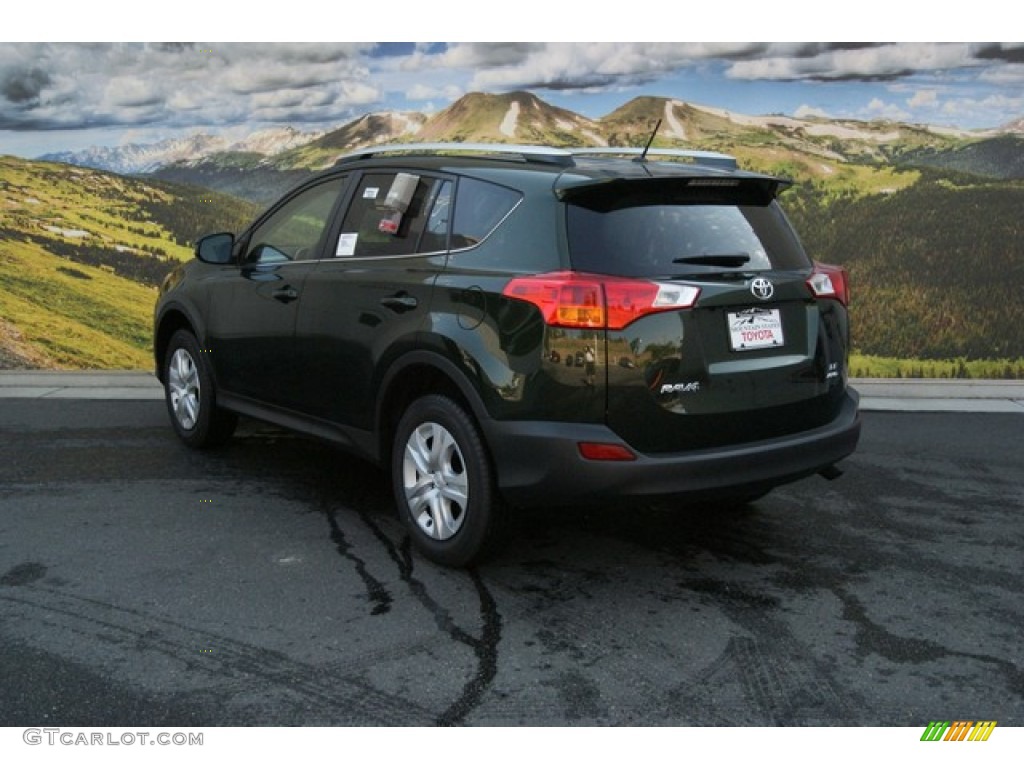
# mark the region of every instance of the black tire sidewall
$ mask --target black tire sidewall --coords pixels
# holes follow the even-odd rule
[[[233,416],[218,413],[213,379],[195,336],[187,330],[178,330],[171,337],[165,354],[163,368],[165,391],[165,402],[172,425],[181,440],[191,447],[201,448],[218,444],[228,437],[233,429]],[[179,423],[172,406],[170,392],[170,366],[175,352],[182,348],[190,355],[197,369],[200,387],[199,396],[199,413],[194,428],[186,429]]]
[[[413,402],[404,413],[396,429],[391,458],[391,473],[394,498],[400,516],[417,547],[432,560],[445,565],[463,567],[475,563],[485,555],[496,534],[498,510],[492,470],[487,452],[479,431],[474,422],[460,406],[449,398],[439,395],[427,395]],[[445,428],[455,440],[462,455],[468,478],[468,503],[464,513],[465,518],[457,533],[448,540],[440,541],[432,538],[422,531],[412,515],[404,495],[403,470],[405,447],[410,435],[421,425],[432,421]]]

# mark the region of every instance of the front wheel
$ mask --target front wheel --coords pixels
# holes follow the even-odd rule
[[[179,437],[191,447],[200,448],[212,446],[222,443],[231,437],[237,423],[236,415],[218,408],[213,381],[206,362],[201,355],[198,343],[192,333],[186,330],[177,330],[169,341],[164,361],[165,400],[172,424]]]
[[[481,559],[490,552],[497,540],[500,506],[486,449],[475,423],[460,405],[445,396],[429,395],[414,401],[405,412],[396,430],[392,453],[392,482],[397,507],[417,547],[429,558],[444,565],[463,567]]]

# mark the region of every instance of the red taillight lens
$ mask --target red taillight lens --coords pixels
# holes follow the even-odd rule
[[[573,328],[622,329],[640,317],[656,312],[693,307],[701,290],[694,286],[670,283],[663,283],[564,271],[513,279],[507,284],[503,292],[505,296],[530,302],[538,307],[548,325]]]
[[[811,277],[806,282],[816,297],[823,298],[835,298],[845,306],[849,306],[849,281],[847,272],[844,268],[827,264],[815,263]]]

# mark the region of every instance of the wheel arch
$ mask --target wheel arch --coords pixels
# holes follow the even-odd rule
[[[379,391],[383,394],[378,398],[375,423],[378,443],[377,451],[383,466],[388,466],[394,434],[405,410],[417,398],[430,394],[437,394],[447,396],[463,407],[483,433],[482,424],[489,416],[481,398],[465,373],[449,359],[435,352],[423,350],[417,350],[403,355],[390,366],[381,381]]]
[[[153,348],[155,373],[158,379],[163,383],[163,364],[169,342],[174,333],[182,329],[190,331],[202,344],[201,327],[184,308],[179,305],[175,304],[167,307],[162,311],[156,323]]]

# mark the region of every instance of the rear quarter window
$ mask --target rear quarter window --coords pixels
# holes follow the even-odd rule
[[[522,195],[517,191],[488,182],[466,177],[459,180],[454,216],[451,245],[452,249],[467,248],[474,246],[486,239],[517,205]]]

